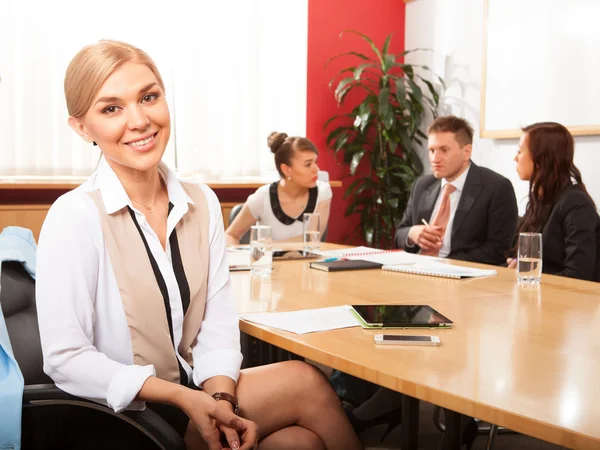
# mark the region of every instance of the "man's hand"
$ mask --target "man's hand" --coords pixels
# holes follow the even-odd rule
[[[413,244],[417,244],[422,250],[429,251],[439,250],[441,248],[444,234],[445,231],[443,227],[435,226],[415,225],[410,228],[408,235],[409,244],[411,240]]]

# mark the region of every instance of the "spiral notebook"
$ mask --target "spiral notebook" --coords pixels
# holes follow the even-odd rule
[[[337,258],[347,260],[360,260],[378,263],[384,265],[400,265],[413,264],[417,261],[417,256],[403,251],[399,249],[389,250],[383,250],[361,246],[360,247],[322,252],[321,255],[327,258]]]
[[[492,269],[488,270],[452,265],[429,260],[419,260],[411,265],[383,265],[382,270],[406,273],[457,279],[466,278],[477,278],[497,275],[497,271]]]

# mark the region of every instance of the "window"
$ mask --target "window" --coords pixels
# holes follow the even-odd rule
[[[64,73],[70,60],[81,47],[103,38],[122,40],[142,48],[154,59],[165,81],[172,122],[171,138],[164,160],[182,175],[209,178],[265,176],[274,171],[273,158],[266,144],[269,131],[284,131],[292,135],[306,135],[307,0],[244,0],[183,2],[106,0],[100,3],[66,0],[50,2],[42,0],[0,0],[0,170],[0,176],[13,178],[40,177],[86,177],[93,171],[99,159],[99,150],[86,143],[68,128],[63,89]]]

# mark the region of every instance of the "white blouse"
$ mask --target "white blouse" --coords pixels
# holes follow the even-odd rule
[[[45,371],[61,389],[71,394],[107,404],[116,412],[126,409],[144,409],[144,403],[134,399],[148,377],[155,375],[154,365],[140,366],[134,364],[130,333],[108,251],[105,245],[98,209],[86,192],[100,188],[108,215],[128,205],[134,212],[167,285],[172,317],[175,349],[179,346],[182,335],[183,314],[181,297],[171,260],[171,251],[168,237],[166,251],[141,212],[134,207],[116,175],[103,158],[98,169],[86,183],[60,197],[51,207],[42,228],[37,254],[36,299]],[[207,299],[201,331],[192,349],[194,364],[193,370],[177,352],[177,356],[188,376],[198,386],[211,377],[223,374],[237,382],[242,360],[238,319],[229,276],[221,211],[217,197],[211,189],[201,184],[209,209],[209,266]],[[171,234],[178,222],[188,212],[188,203],[193,203],[171,170],[161,162],[159,169],[166,185],[170,202],[174,205],[167,219],[167,237]]]
[[[257,189],[257,191],[249,196],[246,203],[248,206],[252,215],[260,225],[270,225],[272,229],[272,239],[275,241],[282,241],[292,239],[302,235],[303,231],[303,225],[302,221],[295,220],[291,225],[287,225],[278,220],[273,212],[270,197],[270,183]],[[318,192],[315,209],[316,211],[320,203],[332,198],[332,191],[329,183],[318,180],[317,185]]]

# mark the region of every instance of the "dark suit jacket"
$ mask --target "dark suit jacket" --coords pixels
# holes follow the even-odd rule
[[[512,248],[517,227],[518,211],[514,190],[509,180],[493,171],[479,166],[471,162],[471,164],[452,224],[451,251],[447,258],[497,265],[505,264],[508,249]],[[419,246],[409,247],[405,246],[410,226],[422,224],[421,219],[429,221],[440,191],[441,181],[432,175],[424,175],[415,182],[404,214],[396,232],[396,245],[412,253],[419,251]]]
[[[569,185],[560,193],[542,230],[543,253],[542,257],[543,261],[542,269],[545,273],[587,280],[600,281],[600,219],[592,201],[577,185]]]

